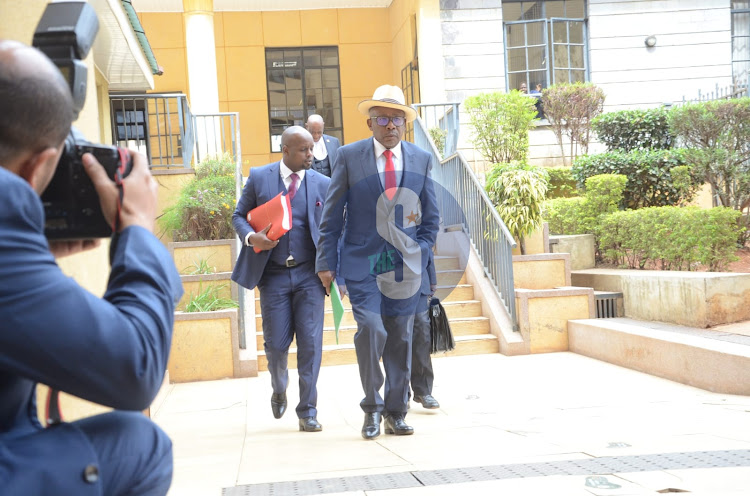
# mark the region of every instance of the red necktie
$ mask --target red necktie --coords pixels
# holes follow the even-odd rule
[[[384,150],[384,156],[386,157],[385,172],[385,193],[389,200],[392,200],[395,195],[396,191],[396,178],[395,167],[392,158],[393,152],[390,150]]]
[[[296,173],[292,173],[289,177],[293,180],[292,181],[288,189],[288,194],[290,201],[293,199],[297,191],[297,181],[299,177]]]

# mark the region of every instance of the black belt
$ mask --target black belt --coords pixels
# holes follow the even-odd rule
[[[293,268],[301,265],[307,262],[305,261],[298,261],[292,258],[291,259],[287,259],[284,264],[280,264],[276,262],[270,260],[270,264],[274,267],[281,268]]]

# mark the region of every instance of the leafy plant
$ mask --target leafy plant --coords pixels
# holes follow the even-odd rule
[[[623,200],[626,208],[639,208],[655,206],[677,205],[688,200],[702,183],[702,177],[694,170],[688,170],[689,179],[687,187],[683,185],[675,186],[672,179],[671,172],[675,167],[687,165],[688,158],[684,150],[673,149],[669,150],[635,150],[628,152],[616,151],[580,157],[573,164],[572,173],[582,185],[588,177],[601,174],[622,174],[628,178]]]
[[[519,240],[521,253],[525,255],[525,237],[532,232],[540,227],[542,222],[541,209],[547,190],[547,175],[543,169],[516,162],[509,164],[495,164],[488,175],[486,187],[488,195],[511,234]]]
[[[473,143],[478,151],[491,163],[509,163],[513,161],[525,162],[528,155],[528,134],[536,118],[535,100],[530,98],[515,90],[505,93],[499,92],[483,93],[467,98],[464,103],[464,107],[469,116],[471,125],[474,131]]]
[[[447,131],[442,129],[438,127],[431,127],[428,131],[441,157],[443,156],[445,148],[445,142],[447,135]]]
[[[216,266],[210,266],[208,262],[212,255],[211,255],[206,259],[194,260],[191,265],[183,269],[182,273],[189,275],[200,275],[211,274],[216,273]]]
[[[668,110],[663,107],[659,108],[626,110],[604,113],[591,120],[592,127],[600,142],[606,145],[608,151],[620,151],[664,149],[670,149],[674,140],[670,131],[668,121]]]
[[[231,220],[236,202],[236,193],[235,164],[229,155],[224,156],[205,160],[196,167],[195,177],[183,187],[175,204],[165,210],[159,221],[160,227],[166,232],[171,232],[174,241],[194,241],[227,239],[235,236]]]
[[[725,270],[728,263],[737,260],[735,254],[737,237],[742,228],[737,225],[738,212],[728,208],[701,209],[697,207],[682,208],[667,206],[617,212],[605,216],[601,221],[599,244],[603,254],[609,260],[621,266],[640,269],[656,267],[666,270],[692,270],[702,265],[711,271]]]
[[[556,234],[594,234],[598,259],[602,257],[599,246],[599,238],[602,233],[601,221],[604,216],[617,211],[622,200],[624,190],[627,179],[623,175],[603,174],[587,178],[585,197],[560,198],[544,202],[542,209],[542,216],[548,223],[550,232]]]
[[[591,121],[602,112],[605,96],[603,91],[592,83],[570,83],[551,85],[542,92],[542,107],[556,137],[563,156],[563,162],[567,164],[565,159],[564,138],[569,139],[571,160],[588,152],[591,130]]]
[[[714,197],[719,205],[735,209],[742,212],[750,208],[750,97],[731,100],[720,100],[688,104],[673,109],[669,115],[670,129],[679,139],[680,144],[688,148],[686,153],[689,161],[696,167],[699,173],[711,186]],[[746,229],[739,240],[744,244],[749,237]],[[750,228],[750,216],[746,216],[743,225]]]
[[[225,298],[221,296],[221,291],[228,286],[226,284],[216,285],[209,285],[204,289],[201,283],[198,294],[190,294],[189,299],[185,307],[185,312],[204,312],[220,310],[232,308],[238,308],[238,303],[230,298]]]
[[[577,182],[570,167],[552,167],[545,169],[549,177],[547,197],[549,199],[564,197],[572,197],[578,195],[577,186]]]

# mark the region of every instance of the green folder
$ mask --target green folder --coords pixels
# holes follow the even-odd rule
[[[330,291],[331,303],[334,320],[336,343],[339,344],[339,330],[344,312],[344,308],[339,290],[335,280],[334,279],[331,283]]]

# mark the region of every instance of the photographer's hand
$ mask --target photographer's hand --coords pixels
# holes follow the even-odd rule
[[[85,251],[98,247],[100,244],[100,239],[91,239],[87,240],[54,241],[49,242],[50,250],[55,258],[61,258]]]
[[[153,232],[156,218],[158,185],[152,176],[148,166],[146,157],[140,153],[130,150],[133,162],[131,173],[123,179],[124,195],[119,213],[120,219],[119,226],[121,230],[132,225],[137,225],[145,228]],[[114,221],[118,213],[117,205],[119,197],[119,192],[115,182],[108,177],[106,172],[93,155],[87,153],[82,156],[83,164],[97,191],[105,219],[110,225],[114,225]]]

